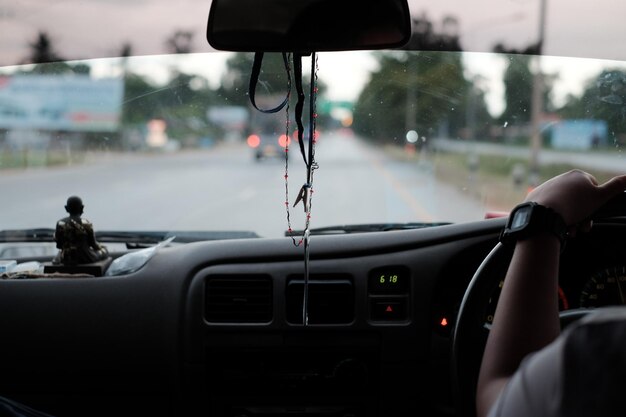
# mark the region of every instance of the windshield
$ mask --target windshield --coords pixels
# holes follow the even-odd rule
[[[251,231],[263,237],[281,237],[288,229],[303,230],[306,218],[304,206],[295,202],[307,176],[297,137],[294,92],[287,107],[271,116],[251,108],[248,87],[254,54],[225,52],[182,53],[29,64],[0,68],[0,187],[3,203],[0,229],[52,228],[66,214],[64,207],[69,196],[81,196],[85,215],[98,231]],[[569,168],[583,168],[602,180],[622,171],[625,163],[622,151],[626,138],[626,63],[594,59],[521,55],[502,50],[497,53],[395,51],[320,52],[314,64],[308,56],[303,61],[305,89],[310,85],[309,68],[313,67],[317,90],[315,109],[316,140],[310,227],[380,223],[467,222],[507,212],[536,184]],[[288,82],[280,54],[267,55],[255,94],[260,107],[274,107],[284,99]],[[31,56],[56,48],[51,37],[48,43],[30,45]],[[305,113],[305,141],[310,121]]]

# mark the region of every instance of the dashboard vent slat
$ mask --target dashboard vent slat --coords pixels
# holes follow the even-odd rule
[[[273,315],[273,300],[272,279],[266,275],[248,275],[244,276],[234,275],[230,276],[208,277],[206,284],[205,318],[208,322],[221,323],[268,323],[272,321]]]

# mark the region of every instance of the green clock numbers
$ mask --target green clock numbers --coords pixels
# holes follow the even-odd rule
[[[382,267],[372,270],[369,275],[369,292],[372,293],[402,294],[408,292],[409,284],[409,272],[408,268],[401,266],[391,266],[387,267]]]

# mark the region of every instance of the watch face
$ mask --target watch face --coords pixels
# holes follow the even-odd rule
[[[510,230],[516,230],[522,228],[528,223],[532,208],[531,206],[524,206],[526,207],[521,207],[515,212],[512,220]]]

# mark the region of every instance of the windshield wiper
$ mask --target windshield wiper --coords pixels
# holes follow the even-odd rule
[[[96,231],[96,238],[99,242],[108,243],[121,243],[139,245],[145,245],[156,244],[173,236],[175,237],[173,242],[183,243],[187,243],[199,241],[253,238],[259,237],[256,233],[245,231]],[[4,230],[0,231],[0,242],[54,242],[54,235],[55,229],[49,228],[35,228],[29,229]]]
[[[27,229],[5,230],[0,231],[0,242],[41,242],[54,241],[54,229],[50,228],[34,228],[32,229]]]
[[[317,228],[310,229],[309,232],[312,235],[325,235],[342,234],[359,233],[374,232],[398,230],[405,230],[425,228],[452,224],[449,222],[412,222],[408,223],[377,223],[367,224],[345,225],[340,225]],[[286,231],[284,236],[301,236],[304,232],[301,230],[294,230],[290,231]]]
[[[260,237],[256,233],[248,231],[103,231],[95,233],[98,241],[107,242],[132,243],[143,244],[158,243],[174,236],[173,242],[182,243],[188,243],[201,241],[255,238]]]

